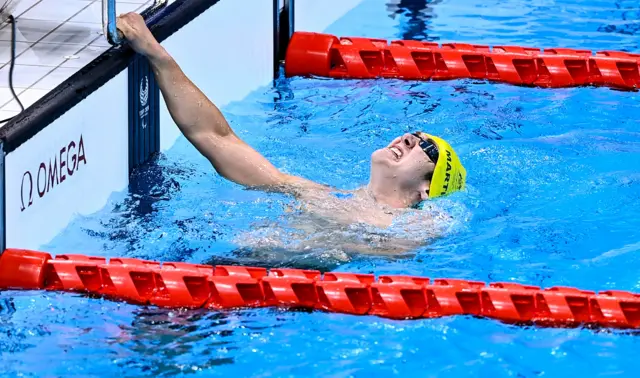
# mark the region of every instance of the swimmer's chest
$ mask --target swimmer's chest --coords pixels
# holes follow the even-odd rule
[[[305,199],[301,204],[301,210],[323,218],[331,222],[345,225],[360,224],[365,224],[376,227],[385,228],[392,224],[395,214],[391,211],[384,209],[372,202],[360,199],[352,195],[332,195],[328,194],[311,199]]]

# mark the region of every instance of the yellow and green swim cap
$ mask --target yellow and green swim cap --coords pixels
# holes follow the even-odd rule
[[[437,159],[435,169],[431,180],[429,192],[429,197],[432,198],[450,194],[458,190],[464,189],[466,180],[466,171],[454,150],[446,141],[441,138],[422,132],[416,132],[415,135],[423,141],[427,143],[432,142],[435,146],[437,150]],[[422,142],[420,145],[431,158],[432,152],[428,152]]]

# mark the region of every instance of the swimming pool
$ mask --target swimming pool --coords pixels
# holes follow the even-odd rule
[[[541,90],[465,80],[427,83],[390,80],[346,81],[295,78],[281,81],[223,109],[233,128],[282,170],[350,190],[367,183],[369,154],[401,133],[422,129],[447,138],[460,155],[468,171],[468,191],[435,202],[433,211],[446,211],[456,217],[445,225],[446,235],[402,256],[361,255],[326,246],[299,252],[285,211],[290,202],[285,196],[246,191],[221,179],[184,139],[153,163],[140,170],[132,180],[131,194],[121,193],[100,213],[78,219],[43,249],[55,254],[77,252],[98,255],[213,263],[233,261],[249,265],[286,266],[382,274],[393,273],[493,281],[514,281],[542,286],[565,285],[594,290],[607,288],[638,291],[640,284],[632,268],[638,245],[638,225],[632,216],[638,212],[640,146],[638,93],[595,88]],[[4,375],[167,375],[197,373],[208,375],[293,376],[328,374],[335,376],[391,375],[520,376],[633,374],[637,339],[629,333],[516,327],[492,321],[462,317],[409,321],[271,309],[246,310],[221,313],[144,308],[67,294],[16,292],[1,292],[0,297],[0,347]],[[637,51],[638,2],[478,2],[400,2],[366,1],[328,28],[327,33],[394,39],[404,38],[481,43]],[[348,237],[362,230],[347,230]]]

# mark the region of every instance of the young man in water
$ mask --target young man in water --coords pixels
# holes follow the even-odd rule
[[[141,16],[135,13],[129,13],[118,17],[117,26],[135,51],[147,57],[151,65],[172,118],[185,136],[211,163],[216,171],[227,179],[247,187],[292,194],[302,202],[304,210],[343,225],[358,223],[385,228],[393,223],[394,217],[415,207],[422,201],[463,189],[465,184],[466,172],[455,152],[448,143],[437,137],[420,132],[399,136],[386,147],[374,151],[371,157],[370,181],[366,187],[347,193],[347,199],[335,197],[337,190],[299,177],[281,172],[261,155],[237,136],[218,109],[186,76],[176,62],[152,35]]]

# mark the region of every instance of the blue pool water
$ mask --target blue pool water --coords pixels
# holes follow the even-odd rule
[[[78,219],[43,249],[55,254],[74,252],[107,256],[130,256],[156,260],[299,267],[380,274],[394,273],[493,281],[512,281],[544,286],[563,285],[595,290],[616,289],[640,292],[640,281],[635,267],[640,263],[640,225],[636,216],[640,211],[640,94],[599,88],[536,89],[464,80],[428,83],[388,80],[366,81],[293,78],[279,81],[275,88],[264,88],[222,109],[236,132],[282,170],[349,190],[367,184],[370,153],[404,132],[420,129],[445,137],[456,149],[468,171],[468,191],[435,201],[430,211],[455,215],[446,225],[447,234],[401,255],[357,254],[328,243],[301,252],[292,247],[285,209],[292,201],[285,196],[245,190],[220,178],[184,139],[133,177],[130,193],[121,193],[100,213]],[[0,292],[0,358],[3,376],[199,375],[268,377],[322,375],[341,377],[389,376],[531,377],[544,376],[635,376],[640,365],[636,356],[640,341],[633,333],[579,329],[549,329],[509,326],[495,321],[462,317],[408,321],[344,315],[262,309],[227,312],[177,311],[139,307],[64,293]],[[365,1],[326,30],[337,35],[463,42],[638,51],[640,4],[636,1],[469,1]]]

